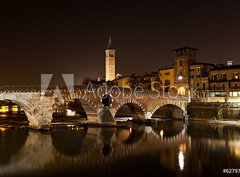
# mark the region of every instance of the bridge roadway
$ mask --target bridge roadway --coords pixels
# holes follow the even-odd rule
[[[104,87],[94,87],[89,88],[86,86],[76,86],[73,91],[65,88],[61,88],[57,90],[51,88],[46,91],[41,91],[40,87],[36,86],[24,86],[12,87],[2,86],[0,89],[0,100],[9,100],[21,107],[25,113],[29,121],[29,126],[36,129],[40,129],[48,127],[51,125],[52,115],[57,108],[67,102],[75,100],[79,100],[87,116],[87,123],[111,124],[109,125],[115,124],[114,118],[120,108],[127,107],[131,112],[134,121],[142,121],[147,118],[151,118],[157,110],[161,109],[162,107],[166,107],[172,111],[172,117],[179,118],[183,118],[187,113],[187,105],[189,101],[189,97],[180,95],[170,95],[166,93],[160,93],[148,91],[146,92],[134,91],[132,92],[128,89],[120,90],[117,88],[107,89]],[[103,99],[107,93],[109,96],[108,106],[103,104]]]

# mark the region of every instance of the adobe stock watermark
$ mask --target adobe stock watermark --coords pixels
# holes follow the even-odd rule
[[[67,90],[70,96],[70,98],[73,98],[74,90],[74,74],[62,74],[62,77],[64,82],[67,87]],[[45,95],[52,79],[53,75],[54,74],[41,74],[41,94],[44,95]],[[58,85],[57,84],[54,90],[54,95],[57,99],[58,97],[59,102],[63,104],[64,102],[64,100],[61,93],[61,90],[60,90]]]
[[[168,98],[173,99],[177,99],[180,97],[186,96],[190,91],[191,90],[187,87],[183,88],[185,90],[185,94],[180,94],[179,92],[179,88],[175,86],[168,86],[162,85],[158,87],[154,87],[157,85],[160,85],[160,82],[156,81],[152,82],[151,83],[151,90],[144,89],[144,87],[140,85],[134,87],[124,86],[126,85],[121,85],[121,87],[115,85],[111,85],[107,82],[103,82],[102,85],[96,85],[91,82],[90,82],[86,85],[84,85],[83,89],[84,91],[82,96],[87,96],[85,95],[90,94],[95,98],[101,99],[105,97],[103,96],[109,95],[112,99],[121,98],[127,99],[132,98],[141,99],[145,97],[143,96],[148,96],[154,99]],[[77,89],[77,86],[75,89],[74,80],[74,74],[62,74],[62,77],[65,84],[67,88],[67,91],[71,99],[74,99],[74,94]],[[41,74],[41,94],[44,95],[47,91],[49,87],[49,85],[53,77],[53,74]],[[61,91],[58,85],[56,85],[54,91],[53,89],[54,95],[58,99],[60,103],[64,103],[64,99],[61,93]],[[197,88],[190,93],[196,94]]]

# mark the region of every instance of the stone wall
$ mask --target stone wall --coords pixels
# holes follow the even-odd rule
[[[214,117],[217,119],[240,119],[240,103],[229,103],[211,102],[204,103],[200,102],[193,102],[188,104],[187,111],[190,117],[190,118],[194,119],[198,118],[203,119],[213,119]]]

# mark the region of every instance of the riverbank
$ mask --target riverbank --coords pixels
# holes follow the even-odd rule
[[[192,102],[188,104],[187,111],[190,118],[191,119],[200,119],[211,120],[214,118],[218,120],[240,120],[240,103],[229,103],[211,102]]]
[[[240,120],[237,121],[233,120],[208,120],[210,121],[206,121],[211,124],[225,125],[236,126],[240,127]]]

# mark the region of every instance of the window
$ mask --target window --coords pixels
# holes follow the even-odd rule
[[[237,73],[233,73],[233,79],[239,79],[239,74]]]
[[[226,97],[227,93],[225,92],[210,92],[209,95],[211,97]]]
[[[165,75],[170,75],[170,72],[166,72]]]
[[[197,83],[197,87],[201,86],[199,85],[201,84]]]
[[[164,86],[165,85],[170,85],[170,80],[165,80]]]
[[[234,92],[230,92],[230,97],[240,97],[240,92],[238,91],[232,91]]]
[[[213,74],[212,76],[212,80],[217,80],[217,74]]]
[[[227,78],[227,77],[226,73],[222,73],[221,75],[221,79],[224,80],[228,79]]]
[[[204,82],[203,84],[203,88],[205,91],[205,87],[206,87]]]
[[[225,89],[225,84],[223,84],[223,89]]]
[[[179,66],[182,66],[183,64],[182,60],[179,61]]]

